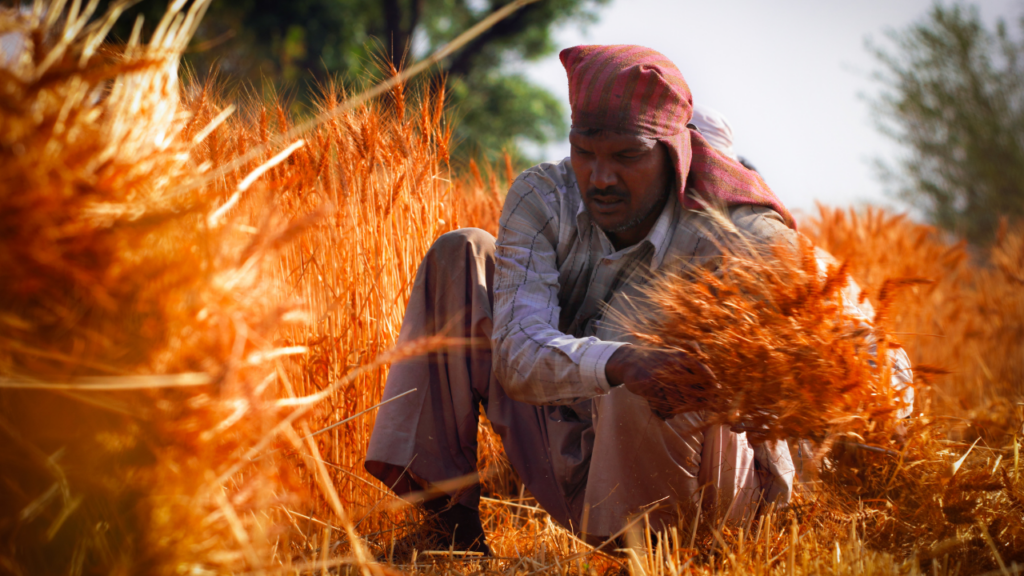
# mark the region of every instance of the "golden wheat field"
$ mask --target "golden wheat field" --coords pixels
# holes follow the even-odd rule
[[[207,3],[174,3],[151,37],[116,46],[101,43],[118,11],[98,17],[78,0],[0,12],[0,33],[21,33],[26,49],[4,57],[0,80],[0,573],[19,574],[691,574],[1020,574],[1024,566],[1024,466],[1021,462],[1024,410],[1024,228],[1006,225],[989,253],[979,255],[926,225],[880,210],[822,209],[800,223],[810,243],[830,252],[875,304],[888,341],[902,346],[919,369],[914,416],[897,427],[865,421],[824,444],[822,473],[802,486],[793,504],[735,525],[699,516],[661,539],[641,534],[633,547],[618,554],[599,552],[555,525],[520,486],[486,422],[480,428],[484,524],[494,558],[416,548],[426,528],[418,513],[363,470],[362,462],[390,361],[446,345],[442,339],[395,349],[404,307],[420,259],[439,234],[469,225],[496,232],[504,189],[515,175],[512,166],[451,166],[452,134],[442,83],[421,77],[365,100],[332,85],[323,89],[316,121],[298,120],[276,101],[227,97],[221,86],[181,78],[178,61]]]

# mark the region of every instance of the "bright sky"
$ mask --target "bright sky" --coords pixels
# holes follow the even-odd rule
[[[662,52],[678,65],[698,102],[720,111],[732,123],[736,152],[750,160],[786,205],[795,210],[814,211],[815,201],[840,206],[866,202],[892,205],[875,173],[871,160],[896,156],[900,149],[875,129],[865,97],[877,94],[880,86],[869,78],[878,65],[864,47],[867,36],[883,44],[887,28],[901,29],[925,16],[933,0],[859,0],[855,3],[826,0],[615,0],[600,12],[600,21],[585,31],[570,27],[557,31],[556,38],[560,48],[580,44],[641,44]],[[566,77],[556,55],[525,68],[526,74],[568,102]],[[1024,12],[1024,0],[980,0],[982,18],[990,24],[1000,15],[1013,25]],[[546,159],[560,159],[568,154],[568,140],[550,146],[543,152]]]

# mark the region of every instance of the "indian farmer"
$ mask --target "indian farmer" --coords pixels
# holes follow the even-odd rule
[[[481,405],[502,442],[508,459],[531,494],[555,521],[595,545],[618,535],[635,515],[646,512],[654,529],[672,525],[694,507],[702,492],[733,516],[761,501],[787,503],[792,489],[793,465],[786,442],[751,445],[743,432],[703,427],[701,413],[673,413],[662,404],[665,385],[652,379],[652,369],[662,363],[680,363],[710,386],[714,368],[699,365],[683,353],[638,346],[612,319],[624,314],[651,277],[706,262],[720,255],[703,201],[726,207],[729,219],[755,241],[765,245],[795,242],[794,219],[760,177],[714,149],[697,131],[687,128],[693,109],[690,91],[678,69],[660,52],[637,46],[578,46],[560,52],[568,78],[572,122],[569,159],[528,169],[513,182],[503,208],[497,239],[481,229],[460,229],[437,239],[419,267],[398,342],[440,334],[472,339],[478,345],[456,346],[393,364],[386,385],[385,400],[415,390],[380,408],[366,458],[366,469],[400,495],[424,491],[441,496],[424,502],[456,549],[488,551],[478,511],[480,488],[461,480],[476,472],[478,415]]]

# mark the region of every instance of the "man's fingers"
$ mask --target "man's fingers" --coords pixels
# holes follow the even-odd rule
[[[706,365],[683,351],[672,351],[671,356],[671,361],[679,368],[678,372],[683,375],[688,379],[697,380],[710,384],[714,384],[717,380],[713,371]]]
[[[666,421],[675,415],[671,413],[667,413],[657,409],[652,408],[652,413],[661,420]]]

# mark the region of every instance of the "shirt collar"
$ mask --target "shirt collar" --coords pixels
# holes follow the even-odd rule
[[[577,198],[579,199],[579,203],[576,214],[577,232],[577,237],[579,241],[583,241],[583,231],[592,224],[585,210],[585,206],[582,199],[582,195],[578,187],[575,190]]]
[[[680,205],[677,194],[670,193],[668,200],[657,221],[645,240],[651,243],[655,251],[651,261],[650,267],[652,271],[657,270],[663,261],[671,241],[673,231],[678,225],[681,216],[678,209]]]

